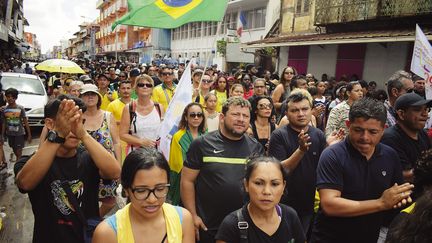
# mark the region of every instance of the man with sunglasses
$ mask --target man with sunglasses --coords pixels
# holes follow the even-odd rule
[[[390,127],[396,124],[396,111],[394,107],[397,98],[404,94],[413,92],[414,86],[411,75],[407,71],[399,70],[394,73],[390,78],[387,83],[388,100],[386,100],[384,104],[387,110],[387,118],[386,127]]]
[[[312,105],[307,96],[299,92],[290,95],[287,99],[286,117],[288,118],[289,124],[276,129],[271,135],[269,145],[269,155],[274,157],[280,160],[284,168],[291,172],[288,179],[285,193],[280,202],[295,208],[296,211],[302,224],[304,233],[307,234],[311,224],[314,212],[314,202],[316,178],[316,170],[319,158],[326,145],[326,139],[324,133],[320,130],[310,125],[312,114]]]
[[[393,148],[398,153],[402,165],[404,180],[408,182],[413,182],[413,168],[414,164],[423,152],[431,148],[431,144],[426,132],[423,129],[428,118],[429,109],[432,104],[432,100],[426,100],[416,93],[407,93],[398,98],[395,103],[395,108],[397,116],[396,124],[386,130],[381,142]]]
[[[192,214],[196,232],[198,239],[201,243],[214,243],[217,230],[226,215],[239,208],[243,205],[243,191],[242,182],[244,177],[246,158],[255,155],[261,155],[265,152],[263,146],[254,139],[249,137],[245,132],[249,128],[250,116],[250,103],[241,97],[231,97],[224,102],[219,119],[219,130],[211,132],[193,140],[186,155],[186,159],[181,174],[181,188],[180,192],[182,201],[184,205]]]
[[[167,110],[169,104],[174,94],[176,88],[176,84],[173,82],[174,78],[173,68],[169,66],[166,66],[161,69],[160,75],[162,79],[163,83],[157,86],[153,89],[152,100],[157,103],[161,104],[164,108],[164,110]]]

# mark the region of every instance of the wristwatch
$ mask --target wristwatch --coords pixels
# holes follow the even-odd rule
[[[60,137],[56,131],[52,130],[50,130],[47,134],[47,139],[49,142],[62,144],[63,143],[65,142],[65,138]]]

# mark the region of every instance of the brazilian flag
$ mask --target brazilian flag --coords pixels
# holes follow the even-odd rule
[[[129,12],[124,16],[112,25],[113,30],[119,24],[123,25],[142,26],[148,27],[169,29],[176,28],[189,22],[204,21],[221,21],[224,15],[228,1],[229,0],[128,0],[128,6]]]

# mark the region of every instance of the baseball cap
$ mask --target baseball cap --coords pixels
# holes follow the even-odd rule
[[[99,97],[102,102],[102,96],[98,91],[98,89],[96,85],[92,84],[84,84],[81,89],[81,90],[80,94],[82,95],[86,93],[91,92],[96,93]]]
[[[97,80],[98,79],[103,76],[104,77],[108,80],[109,80],[108,74],[107,76],[105,73],[101,73],[97,76]]]
[[[130,72],[130,76],[132,77],[136,77],[140,75],[140,70],[136,69],[132,69]]]
[[[79,79],[81,80],[79,81],[85,82],[83,83],[90,81],[94,81],[88,76],[90,75],[81,75]]]
[[[395,109],[397,110],[404,109],[410,107],[426,105],[431,106],[431,104],[432,100],[427,100],[415,93],[407,93],[397,98],[397,99],[395,103]]]

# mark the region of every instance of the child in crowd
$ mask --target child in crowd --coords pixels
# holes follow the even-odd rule
[[[27,140],[30,144],[32,139],[30,129],[28,121],[26,115],[24,107],[16,103],[18,96],[18,90],[14,88],[10,88],[5,91],[5,95],[7,104],[2,114],[2,134],[7,136],[9,146],[11,147],[16,157],[17,162],[21,157],[24,146],[25,141],[25,137],[27,134]]]

